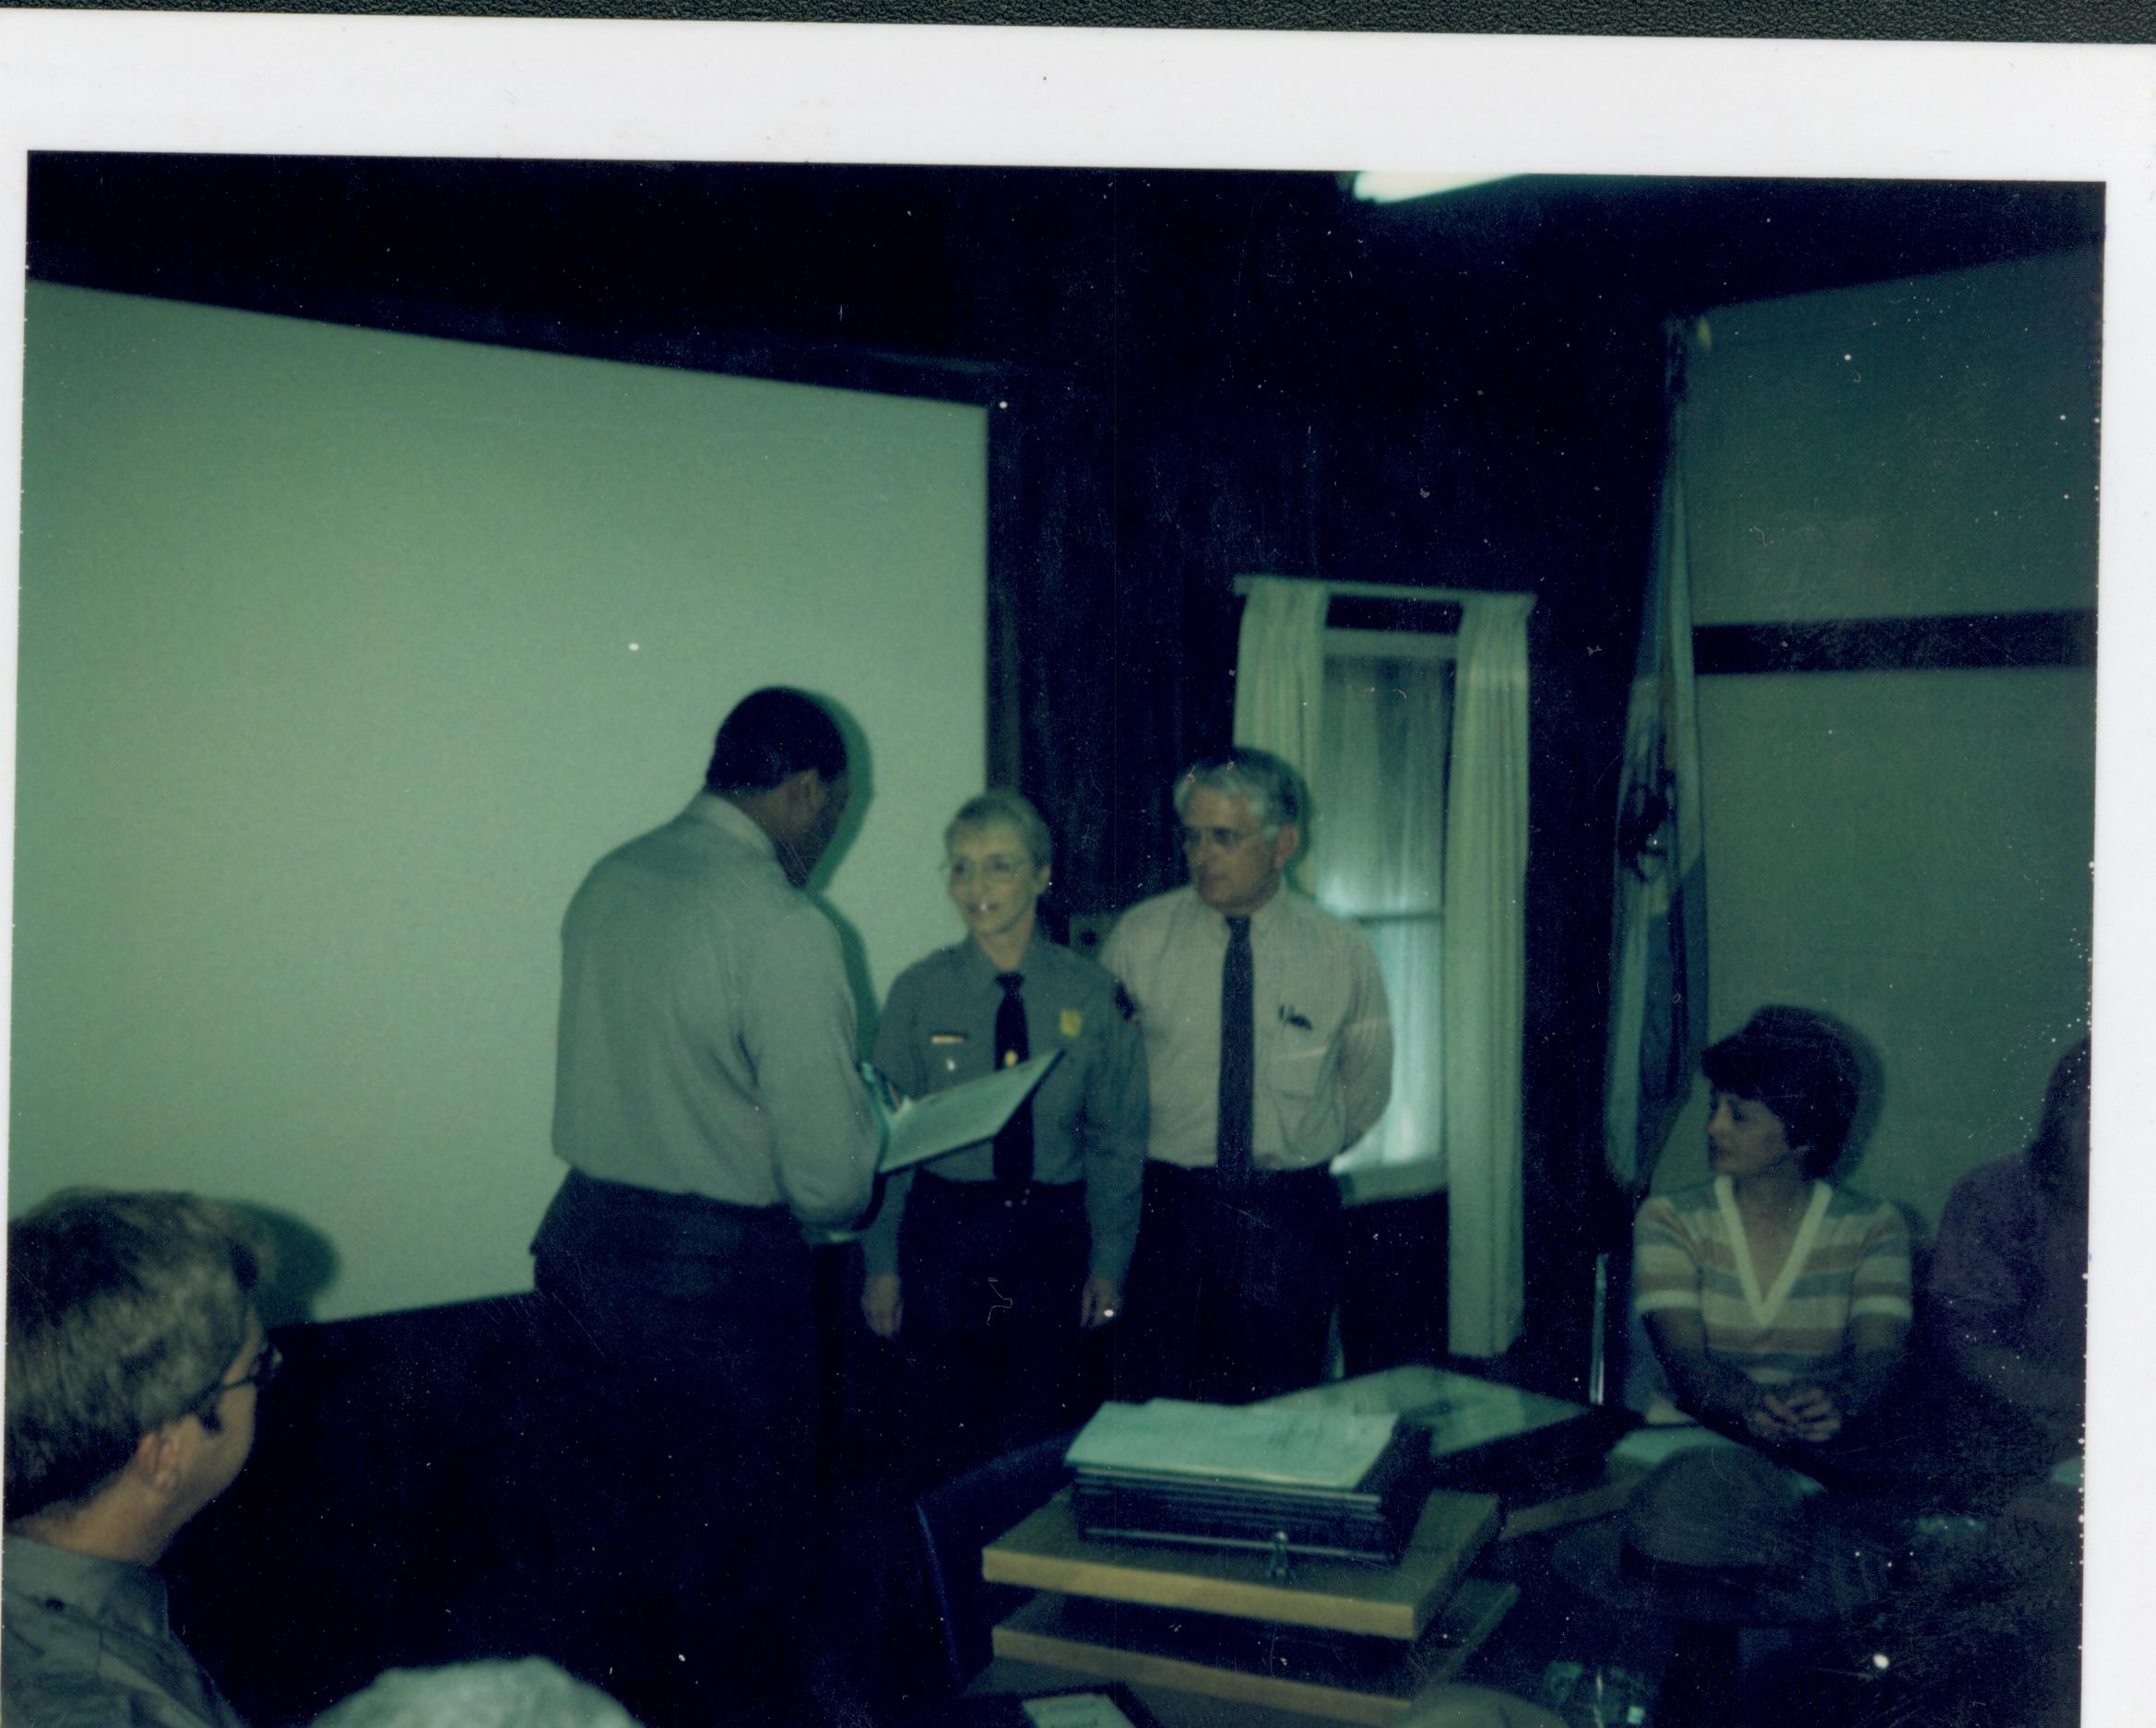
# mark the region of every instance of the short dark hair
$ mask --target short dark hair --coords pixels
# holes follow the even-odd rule
[[[799,689],[768,686],[745,696],[727,716],[717,731],[705,778],[705,789],[721,794],[770,790],[801,770],[812,770],[824,781],[835,780],[847,772],[847,750],[835,720],[821,702]]]
[[[1179,778],[1171,794],[1178,817],[1182,815],[1191,790],[1202,787],[1228,798],[1247,799],[1255,823],[1271,834],[1285,825],[1299,825],[1304,810],[1299,777],[1294,767],[1276,754],[1256,748],[1239,747],[1201,758]]]
[[[262,1257],[253,1227],[233,1209],[189,1194],[71,1189],[55,1195],[8,1227],[6,1385],[5,1517],[11,1521],[58,1504],[81,1500],[126,1465],[143,1437],[192,1410],[243,1348]]]
[[[1807,1176],[1820,1177],[1840,1159],[1854,1121],[1861,1088],[1861,1071],[1854,1053],[1842,1031],[1823,1016],[1795,1007],[1771,1006],[1759,1009],[1737,1033],[1708,1047],[1701,1057],[1701,1070],[1717,1091],[1763,1103],[1782,1120],[1792,1145],[1806,1149],[1804,1166]]]

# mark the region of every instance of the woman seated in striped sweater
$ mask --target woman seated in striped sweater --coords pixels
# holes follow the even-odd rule
[[[1859,1095],[1858,1064],[1843,1036],[1824,1018],[1792,1007],[1768,1007],[1703,1054],[1701,1066],[1712,1089],[1708,1133],[1711,1181],[1649,1199],[1634,1223],[1633,1305],[1653,1343],[1665,1383],[1649,1420],[1690,1417],[1769,1450],[1807,1470],[1847,1443],[1847,1429],[1875,1406],[1897,1374],[1912,1318],[1910,1247],[1906,1226],[1897,1208],[1830,1185],[1823,1178],[1842,1154]]]

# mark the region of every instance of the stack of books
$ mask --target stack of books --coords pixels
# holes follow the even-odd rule
[[[1219,1405],[1156,1399],[1143,1405],[1106,1403],[1077,1438],[1066,1456],[1074,1476],[1070,1507],[1080,1533],[1092,1540],[1154,1541],[1265,1550],[1285,1561],[1299,1555],[1397,1565],[1428,1497],[1433,1476],[1427,1434],[1389,1414]]]

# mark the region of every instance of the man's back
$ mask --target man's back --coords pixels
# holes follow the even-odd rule
[[[845,1223],[859,1210],[873,1154],[873,1132],[858,1089],[846,1083],[854,1061],[852,1004],[835,930],[808,899],[791,887],[757,828],[725,800],[701,793],[678,818],[603,858],[580,887],[565,918],[553,1145],[559,1155],[589,1176],[650,1189],[761,1207],[784,1202],[811,1223]]]
[[[776,687],[744,696],[720,726],[701,790],[675,820],[603,858],[575,897],[564,921],[553,1150],[571,1166],[534,1238],[535,1283],[598,1353],[561,1420],[593,1437],[593,1453],[575,1490],[550,1509],[567,1529],[579,1666],[602,1665],[634,1714],[669,1719],[786,1722],[804,1719],[800,1501],[817,1454],[813,1260],[801,1225],[850,1225],[870,1203],[882,1133],[857,1066],[854,1009],[836,930],[804,894],[851,797],[847,744],[831,712],[806,692]]]

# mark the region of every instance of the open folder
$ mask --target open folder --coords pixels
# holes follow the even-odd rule
[[[877,1166],[883,1174],[902,1169],[992,1138],[1031,1094],[1063,1053],[1060,1047],[963,1084],[919,1098],[901,1101],[890,1113],[884,1150]],[[881,1080],[871,1073],[871,1089],[880,1095]]]

